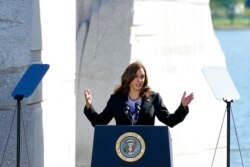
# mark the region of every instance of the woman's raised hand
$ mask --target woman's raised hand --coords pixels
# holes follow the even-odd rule
[[[191,102],[194,98],[194,97],[193,93],[191,93],[187,96],[186,97],[186,92],[184,92],[181,100],[181,103],[183,107],[187,107]]]
[[[84,92],[85,100],[87,109],[88,108],[89,108],[92,102],[92,98],[91,94],[90,89],[85,89]]]

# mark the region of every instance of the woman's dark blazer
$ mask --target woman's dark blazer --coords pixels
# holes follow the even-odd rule
[[[139,116],[136,124],[134,125],[154,125],[155,120],[155,116],[162,122],[167,125],[171,127],[172,127],[183,121],[189,111],[188,107],[184,108],[181,104],[174,113],[169,113],[169,112],[165,106],[159,93],[152,93],[151,97],[146,98],[146,97],[142,98],[141,107],[141,111],[139,112]],[[114,118],[116,122],[116,125],[132,125],[131,120],[127,115],[125,111],[126,105],[128,100],[128,96],[120,94],[112,94],[109,100],[108,101],[106,106],[102,113],[98,114],[92,105],[87,109],[85,105],[84,112],[85,114],[93,126],[98,125],[105,125],[107,124]]]

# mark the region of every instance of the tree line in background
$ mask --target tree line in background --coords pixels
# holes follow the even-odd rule
[[[243,28],[250,27],[250,0],[210,0],[210,5],[213,23],[215,28]]]

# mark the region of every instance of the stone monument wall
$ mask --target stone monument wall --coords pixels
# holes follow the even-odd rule
[[[16,152],[17,124],[16,113],[17,107],[16,101],[11,97],[11,93],[29,66],[34,63],[41,63],[41,34],[39,16],[39,3],[35,0],[13,1],[6,1],[0,0],[0,7],[0,93],[0,131],[1,135],[0,140],[0,154],[1,166],[16,166]],[[43,138],[41,106],[42,96],[42,85],[40,84],[35,92],[29,98],[21,100],[21,134],[20,163],[21,167],[32,166],[43,167]]]

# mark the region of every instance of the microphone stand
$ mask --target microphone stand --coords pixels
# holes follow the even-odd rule
[[[127,117],[130,121],[132,126],[134,125],[134,119],[130,112],[129,111],[125,111],[125,113]],[[131,118],[130,119],[130,117],[131,117]]]
[[[135,106],[136,111],[133,112],[136,114],[138,114],[138,115],[136,115],[132,114],[129,110],[130,108],[127,104],[125,113],[127,117],[131,122],[131,125],[134,126],[135,118],[135,116],[137,120],[139,115],[140,114],[139,113],[141,109],[138,103],[136,103]]]

